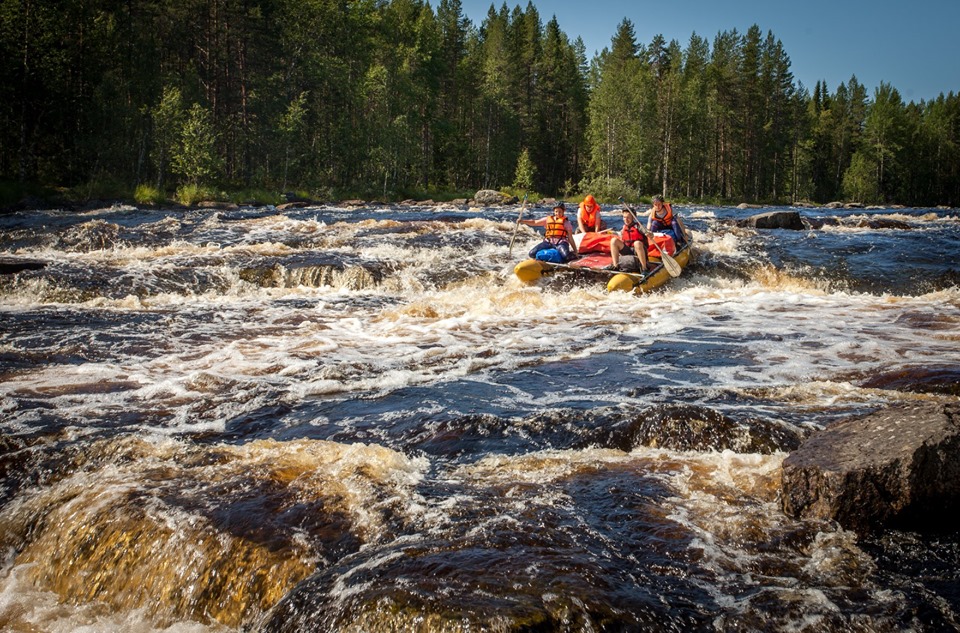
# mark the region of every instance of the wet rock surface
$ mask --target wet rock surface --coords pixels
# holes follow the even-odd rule
[[[13,274],[27,270],[38,270],[44,268],[47,264],[43,261],[27,259],[0,257],[0,275]]]
[[[836,520],[842,527],[866,535],[887,526],[903,527],[920,531],[936,531],[956,528],[952,518],[960,507],[960,404],[921,403],[894,407],[860,418],[839,422],[812,436],[784,460],[782,476],[782,506],[787,515],[800,518]]]
[[[960,396],[960,367],[953,366],[943,367],[910,367],[880,374],[862,382],[861,386],[867,388],[886,389],[917,393],[928,393]],[[927,324],[928,328],[933,329],[934,324]]]
[[[799,213],[795,211],[776,211],[751,216],[737,222],[740,226],[757,228],[758,229],[779,229],[804,230],[805,226]]]
[[[767,454],[795,449],[800,445],[800,435],[792,429],[759,419],[735,420],[708,408],[689,405],[666,405],[645,410],[640,413],[601,427],[586,436],[586,444],[627,451],[643,446],[673,450],[717,451],[730,450],[734,452]]]
[[[474,196],[473,200],[477,205],[486,206],[494,206],[506,204],[514,204],[519,201],[514,197],[495,190],[478,190]]]

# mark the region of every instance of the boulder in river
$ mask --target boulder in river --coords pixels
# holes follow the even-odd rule
[[[476,204],[483,206],[492,206],[508,204],[513,197],[495,190],[478,190],[474,196],[473,199]]]
[[[750,217],[739,221],[738,225],[762,229],[781,229],[804,230],[805,227],[798,211],[775,211],[766,213],[754,215]]]
[[[941,394],[960,397],[960,366],[945,365],[928,367],[922,366],[908,366],[872,376],[858,385],[864,388],[894,390],[915,393]],[[949,322],[938,323],[935,318],[923,321],[922,327],[929,330],[942,330],[950,327]]]
[[[872,218],[870,219],[861,219],[857,224],[857,228],[883,229],[906,230],[910,230],[913,228],[907,223],[902,221],[885,218]]]
[[[784,460],[782,475],[782,509],[792,517],[835,520],[842,526],[859,534],[867,534],[887,526],[929,531],[956,528],[953,518],[960,509],[960,404],[925,403],[900,405],[860,418],[841,421],[812,436]]]

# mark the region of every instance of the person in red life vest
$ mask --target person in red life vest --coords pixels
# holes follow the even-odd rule
[[[633,256],[639,260],[641,272],[646,272],[648,265],[647,253],[649,244],[643,228],[637,221],[636,217],[631,210],[624,208],[622,212],[624,225],[619,236],[614,236],[610,242],[611,265],[606,268],[610,270],[617,270],[621,256]]]
[[[577,217],[578,233],[599,232],[606,228],[605,224],[600,216],[601,210],[600,206],[592,195],[588,194],[579,206]]]
[[[652,205],[647,223],[647,230],[651,232],[658,232],[666,234],[672,237],[678,249],[685,242],[683,225],[678,216],[673,213],[671,205],[665,202],[663,196],[659,195],[655,195],[652,201]]]
[[[536,258],[537,253],[543,250],[553,248],[557,250],[566,262],[577,255],[576,246],[572,239],[573,233],[573,227],[569,219],[565,217],[565,207],[563,203],[559,203],[554,207],[552,215],[536,220],[519,220],[523,224],[529,226],[545,226],[545,233],[544,240],[535,246],[529,253],[529,258]]]

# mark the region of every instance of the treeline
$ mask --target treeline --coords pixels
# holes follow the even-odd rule
[[[112,181],[170,191],[186,185],[304,191],[314,195],[352,194],[388,198],[427,193],[513,186],[566,197],[588,190],[603,196],[663,194],[691,199],[767,202],[850,200],[924,205],[960,203],[960,103],[953,93],[929,102],[905,103],[895,88],[883,83],[871,94],[854,78],[832,90],[820,81],[811,92],[793,79],[789,56],[772,33],[723,31],[710,41],[694,33],[685,45],[656,36],[649,44],[637,42],[632,22],[623,19],[606,50],[589,60],[581,39],[570,40],[554,18],[545,22],[535,6],[492,6],[479,26],[466,19],[457,0],[356,0],[2,0],[0,39],[0,178],[21,183],[66,184]]]

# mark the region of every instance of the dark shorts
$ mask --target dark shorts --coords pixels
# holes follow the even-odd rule
[[[628,256],[640,256],[636,250],[634,245],[630,246],[626,246],[620,249],[620,254]],[[647,245],[645,241],[640,241],[644,247],[642,252],[646,252]],[[636,245],[639,242],[635,242]]]

